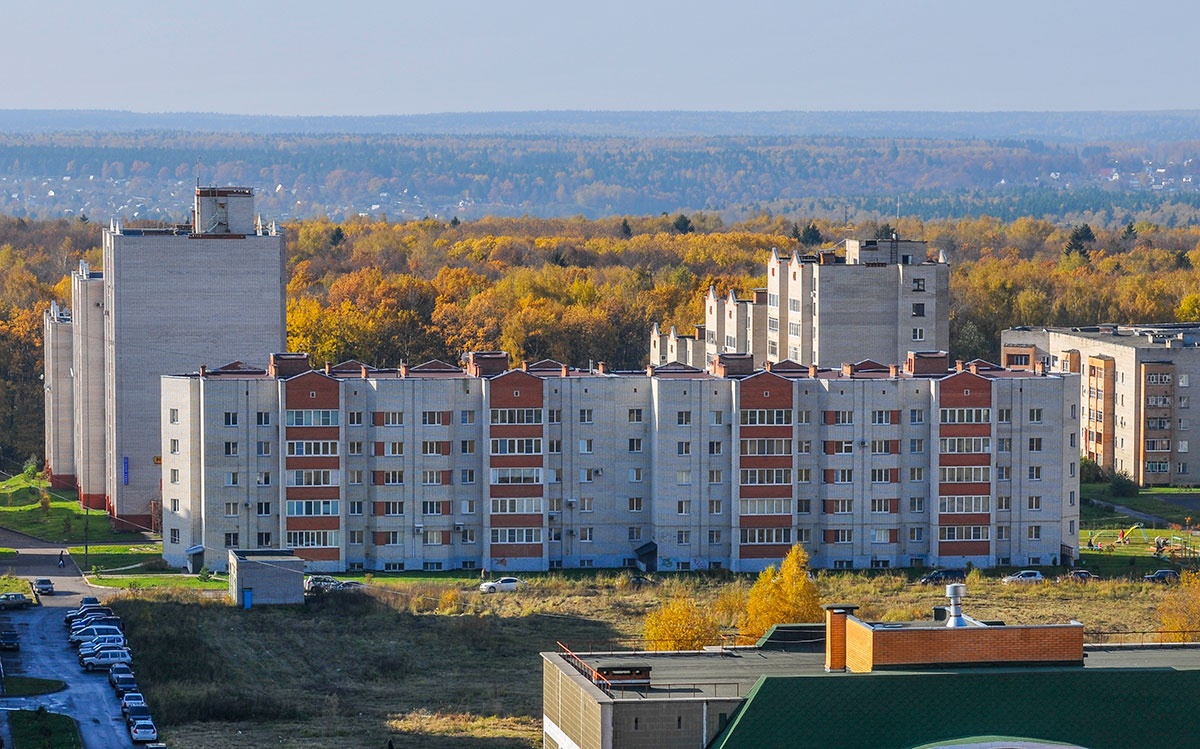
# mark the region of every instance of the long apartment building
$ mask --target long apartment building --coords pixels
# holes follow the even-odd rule
[[[720,354],[707,372],[676,363],[635,372],[581,371],[549,360],[513,369],[504,353],[474,352],[461,368],[437,361],[386,371],[351,362],[313,372],[304,354],[274,354],[267,370],[236,364],[161,378],[164,558],[175,566],[223,568],[228,548],[293,548],[316,569],[392,570],[486,568],[494,572],[632,566],[661,571],[718,568],[753,572],[779,560],[795,542],[805,543],[817,567],[856,568],[932,565],[1051,564],[1074,555],[1077,535],[1078,388],[1077,375],[1002,369],[982,361],[950,366],[945,352],[910,353],[899,367],[866,361],[833,369],[784,363],[757,370],[748,354]]]
[[[1200,462],[1190,460],[1190,441],[1193,424],[1200,430],[1200,414],[1190,407],[1190,383],[1200,377],[1200,324],[1162,324],[1158,325],[1107,325],[1073,328],[1013,328],[1002,333],[1002,360],[1010,367],[1027,369],[1040,365],[1054,371],[1080,374],[1081,420],[1079,426],[1083,453],[1106,470],[1125,473],[1143,486],[1190,485],[1200,484]]]
[[[710,288],[704,299],[705,319],[692,336],[679,335],[673,327],[665,331],[656,324],[650,334],[650,364],[678,362],[703,369],[717,353],[752,353],[756,366],[787,360],[804,365],[831,367],[865,358],[883,362],[902,361],[909,350],[947,350],[949,343],[949,267],[944,256],[929,261],[925,241],[894,240],[846,240],[843,253],[825,251],[809,255],[771,253],[767,267],[767,287],[754,290],[752,298],[740,299],[732,292],[723,298]]]
[[[191,222],[168,228],[125,228],[115,220],[103,231],[103,271],[95,271],[83,262],[71,278],[72,296],[70,310],[51,307],[45,317],[46,433],[46,464],[58,488],[75,487],[84,506],[107,509],[117,523],[148,528],[157,522],[160,481],[159,382],[162,374],[193,368],[206,361],[248,359],[283,347],[285,336],[284,234],[256,217],[251,188],[196,188]]]

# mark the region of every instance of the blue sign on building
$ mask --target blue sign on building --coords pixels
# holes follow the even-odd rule
[[[129,460],[126,455],[123,459],[123,484],[128,486],[129,480]]]

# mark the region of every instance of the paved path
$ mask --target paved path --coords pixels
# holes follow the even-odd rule
[[[1092,500],[1095,504],[1117,512],[1122,513],[1146,523],[1156,524],[1164,527],[1170,525],[1172,522],[1163,518],[1104,500]]]
[[[26,610],[6,612],[0,619],[0,625],[12,625],[20,633],[21,649],[16,652],[6,652],[3,657],[6,673],[64,680],[69,688],[57,693],[25,698],[2,698],[0,704],[4,708],[33,709],[44,703],[49,711],[70,715],[78,721],[85,749],[100,749],[132,747],[117,700],[105,673],[86,673],[79,667],[75,650],[66,644],[66,629],[62,618],[67,609],[76,606],[82,596],[97,594],[87,586],[74,563],[69,561],[64,570],[57,567],[58,554],[64,548],[4,529],[0,529],[0,547],[16,548],[19,554],[17,559],[0,563],[0,569],[27,578],[48,577],[53,581],[57,595],[42,597],[42,605]]]

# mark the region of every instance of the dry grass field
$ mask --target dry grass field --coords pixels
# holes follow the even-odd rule
[[[135,656],[134,667],[167,742],[173,747],[328,746],[384,746],[390,736],[398,747],[527,747],[540,745],[540,651],[553,649],[557,640],[575,649],[635,646],[645,614],[673,594],[694,595],[728,625],[736,620],[749,581],[690,577],[670,579],[658,586],[636,588],[625,574],[601,573],[585,578],[535,577],[522,592],[485,596],[457,581],[377,579],[371,592],[326,594],[300,607],[264,608],[246,611],[176,590],[130,592],[112,603],[125,620]],[[1156,610],[1165,588],[1138,582],[1009,586],[974,574],[964,608],[972,616],[1015,623],[1082,621],[1092,630],[1144,630],[1158,627]],[[827,573],[818,578],[823,600],[859,604],[866,619],[927,619],[931,606],[944,604],[943,588],[918,586],[899,574]]]

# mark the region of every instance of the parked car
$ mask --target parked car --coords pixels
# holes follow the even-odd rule
[[[115,664],[110,668],[109,677],[110,684],[115,685],[117,678],[126,676],[132,678],[134,673],[128,664]]]
[[[72,632],[78,631],[86,627],[93,626],[114,626],[119,629],[123,629],[120,618],[114,615],[109,615],[105,616],[98,616],[90,617],[77,623],[72,626]]]
[[[113,687],[118,697],[123,697],[123,695],[132,692],[136,692],[140,691],[135,679],[132,675],[123,675],[114,680]]]
[[[75,609],[67,613],[64,618],[65,622],[70,625],[84,618],[98,614],[109,615],[113,614],[111,608],[101,606],[93,604]]]
[[[86,627],[77,632],[73,632],[68,639],[69,644],[76,646],[83,642],[89,641],[97,637],[105,635],[118,635],[123,633],[118,627],[110,625],[101,625],[97,626]]]
[[[79,607],[80,608],[90,605],[99,605],[99,599],[94,596],[86,596],[81,598],[80,602]]]
[[[138,722],[151,720],[151,713],[149,708],[143,701],[141,705],[133,705],[124,710],[126,717],[126,723],[128,727]],[[135,693],[128,693],[122,697],[122,700],[130,694]]]
[[[122,644],[112,643],[89,643],[81,646],[78,652],[78,657],[86,657],[107,650],[124,650],[128,652],[129,648]]]
[[[1040,583],[1045,581],[1045,578],[1041,572],[1034,570],[1023,570],[1004,577],[1001,582],[1005,584],[1016,583]]]
[[[931,572],[925,575],[918,580],[918,584],[927,585],[961,583],[965,582],[966,575],[964,570],[939,569]]]
[[[19,650],[20,642],[18,631],[12,630],[6,630],[0,633],[0,649],[7,650]]]
[[[524,581],[514,577],[503,577],[496,580],[482,582],[479,586],[480,591],[486,593],[507,592],[516,591],[520,585],[524,584]]]
[[[638,575],[630,578],[629,583],[631,587],[637,588],[655,586],[659,584],[658,581],[646,576]]]
[[[127,714],[130,708],[136,706],[146,706],[144,696],[139,692],[126,692],[120,699],[121,708],[123,713]]]
[[[304,585],[305,592],[322,592],[336,589],[340,583],[338,579],[325,575],[312,575],[305,578]]]
[[[4,593],[0,595],[0,610],[4,610],[14,608],[27,608],[33,605],[33,600],[29,598],[22,593]]]
[[[339,591],[354,590],[362,590],[367,587],[364,583],[356,581],[340,581],[334,589]]]
[[[1147,582],[1154,582],[1167,584],[1179,581],[1181,575],[1177,571],[1170,569],[1161,569],[1143,576],[1143,580]]]
[[[89,642],[79,646],[80,652],[85,648],[90,647],[94,648],[106,645],[113,645],[123,647],[127,644],[123,635],[117,635],[106,635],[95,638]]]
[[[79,660],[80,666],[88,672],[102,668],[106,669],[112,665],[118,663],[129,663],[133,660],[131,655],[127,650],[120,649],[116,650],[104,650],[87,657],[80,656]]]
[[[144,720],[131,725],[129,729],[131,738],[135,742],[142,742],[155,741],[158,735],[157,730],[153,722],[148,720]]]
[[[1079,569],[1072,569],[1065,574],[1058,577],[1056,581],[1061,582],[1075,581],[1073,582],[1091,582],[1101,580],[1098,576],[1087,570]]]
[[[55,593],[53,582],[48,578],[36,578],[33,585],[35,592],[39,595],[54,595]]]

